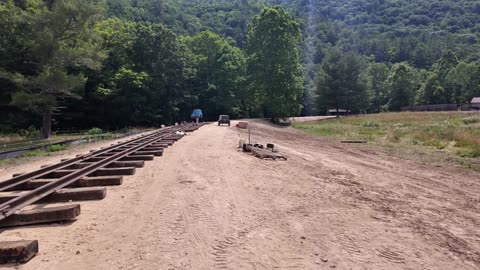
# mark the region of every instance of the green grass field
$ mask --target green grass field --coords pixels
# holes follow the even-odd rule
[[[400,113],[388,113],[354,116],[333,119],[314,122],[295,123],[293,126],[310,134],[335,139],[359,139],[366,140],[371,144],[384,146],[398,150],[402,148],[414,148],[427,151],[432,150],[461,158],[480,159],[480,113],[476,112],[423,112],[419,113],[404,112]]]

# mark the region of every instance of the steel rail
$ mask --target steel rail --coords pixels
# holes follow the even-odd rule
[[[168,137],[174,134],[174,132],[184,129],[184,126],[180,126],[172,129],[172,132],[159,134],[148,140],[147,141],[106,158],[96,163],[71,173],[61,178],[55,180],[36,189],[22,195],[14,198],[0,205],[0,221],[4,219],[31,204],[63,188],[94,172],[100,168],[107,166],[112,163],[151,144]]]
[[[49,174],[55,171],[60,170],[75,164],[84,160],[88,158],[96,157],[111,151],[128,145],[134,143],[147,139],[157,134],[167,132],[175,127],[171,126],[156,131],[154,132],[129,141],[111,146],[94,152],[70,159],[66,161],[55,164],[47,167],[5,180],[0,182],[0,192],[5,191],[14,187],[20,185],[29,181],[34,178],[38,178]]]

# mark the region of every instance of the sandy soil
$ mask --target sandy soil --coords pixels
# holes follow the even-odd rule
[[[246,131],[224,126],[209,125],[184,138],[166,151],[164,156],[149,163],[134,176],[126,177],[124,185],[108,189],[107,198],[102,201],[82,203],[82,213],[77,221],[68,224],[26,227],[3,231],[0,235],[1,240],[39,239],[41,251],[38,256],[19,269],[331,269],[480,269],[480,192],[479,174],[454,168],[427,166],[387,156],[366,146],[341,145],[306,135],[291,128],[278,128],[260,121],[251,121],[254,142],[274,144],[290,158],[286,161],[261,160],[236,149],[240,137],[246,138]]]

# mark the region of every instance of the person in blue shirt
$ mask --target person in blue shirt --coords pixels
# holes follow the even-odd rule
[[[199,121],[199,119],[203,117],[203,113],[201,109],[196,109],[192,112],[191,117],[193,119],[194,119],[196,124],[198,125]]]

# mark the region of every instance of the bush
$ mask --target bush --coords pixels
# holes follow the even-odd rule
[[[29,139],[33,139],[40,138],[40,131],[34,127],[32,126],[29,127],[29,128],[25,130],[21,130],[17,132],[19,136]]]
[[[113,134],[109,132],[103,134],[99,137],[102,139],[113,139],[115,138],[114,134]]]
[[[30,151],[23,154],[21,155],[24,157],[32,157],[48,155],[48,152],[46,150],[42,149],[35,149],[37,150]]]
[[[90,129],[87,133],[87,135],[91,136],[101,134],[103,133],[103,130],[99,128],[94,128]]]
[[[49,152],[56,152],[66,150],[68,147],[66,145],[62,145],[56,144],[57,145],[52,145],[47,148],[46,151]]]
[[[29,157],[46,156],[50,154],[48,153],[62,151],[67,149],[68,147],[69,146],[56,144],[57,145],[52,145],[45,148],[41,148],[31,151],[27,152],[22,155],[24,157]]]

